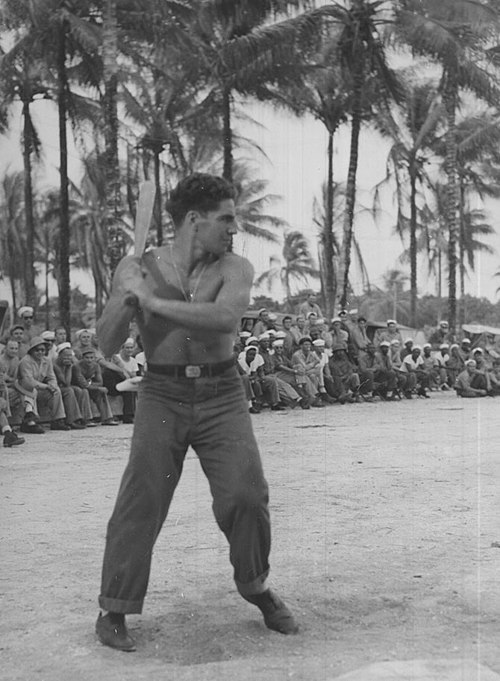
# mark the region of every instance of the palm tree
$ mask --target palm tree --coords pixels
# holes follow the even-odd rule
[[[418,184],[422,189],[429,185],[429,179],[425,168],[435,136],[437,127],[443,115],[443,109],[439,101],[437,91],[433,81],[413,84],[411,80],[406,88],[404,103],[393,116],[390,110],[386,109],[377,113],[376,124],[379,129],[393,140],[388,156],[388,172],[385,179],[376,187],[374,205],[378,204],[380,187],[390,181],[395,180],[397,203],[397,221],[396,230],[402,239],[409,232],[410,291],[411,301],[410,324],[416,327],[417,296],[417,244]],[[404,212],[408,202],[410,209],[409,221]],[[399,121],[397,115],[400,109],[403,115],[403,121]],[[409,176],[410,189],[409,196],[407,190]]]
[[[446,144],[445,171],[447,179],[447,203],[446,216],[448,236],[448,297],[450,329],[455,333],[456,321],[456,287],[457,247],[459,227],[459,209],[460,201],[458,175],[456,114],[458,109],[460,89],[466,88],[487,101],[499,101],[492,74],[485,67],[489,55],[488,50],[498,34],[498,8],[491,3],[477,0],[441,0],[437,3],[432,0],[401,0],[395,8],[396,20],[395,24],[400,38],[416,53],[432,59],[441,66],[441,81],[439,87],[446,113]]]
[[[316,267],[314,261],[310,252],[307,240],[301,232],[297,231],[292,231],[285,234],[282,252],[284,265],[282,265],[280,260],[274,258],[270,258],[270,268],[259,276],[255,281],[255,285],[258,286],[265,282],[270,290],[274,281],[279,281],[284,289],[287,303],[291,300],[292,296],[291,285],[292,281],[297,281],[307,285],[310,278],[317,278],[319,275],[319,271]]]
[[[22,172],[14,172],[7,170],[4,174],[0,187],[0,278],[8,277],[10,286],[13,308],[17,310],[18,296],[18,290],[21,294],[21,298],[24,302],[26,284],[23,277],[26,270],[26,263],[28,259],[26,240],[24,213],[24,177]]]
[[[341,23],[341,31],[338,42],[338,52],[339,62],[344,70],[346,80],[350,80],[352,102],[351,111],[351,133],[349,162],[346,191],[346,207],[343,225],[342,256],[340,262],[340,279],[342,290],[340,304],[343,308],[347,302],[356,192],[356,181],[360,131],[365,111],[366,94],[364,92],[369,84],[377,83],[377,89],[383,103],[391,98],[398,102],[401,98],[401,87],[394,71],[388,67],[386,52],[379,31],[388,23],[387,4],[382,0],[350,0],[345,7],[338,6],[338,19]]]
[[[338,271],[338,263],[341,253],[340,241],[332,225],[341,223],[345,208],[345,195],[346,189],[345,184],[333,182],[331,188],[323,184],[321,204],[315,198],[313,206],[313,221],[318,229],[319,237],[319,252],[320,274],[322,290],[326,290],[327,249],[326,236],[330,228],[329,212],[331,209],[331,237],[333,252],[333,265],[334,271]],[[370,290],[370,281],[368,272],[359,243],[353,233],[353,246],[355,259],[362,278],[363,290]],[[335,313],[335,308],[324,306],[328,318]],[[334,285],[338,287],[338,281]]]
[[[31,105],[38,99],[49,97],[44,66],[34,59],[22,37],[5,53],[1,54],[0,71],[0,89],[5,111],[18,99],[22,104],[23,127],[22,140],[24,179],[24,204],[26,227],[26,242],[27,252],[25,278],[26,285],[25,294],[25,303],[36,307],[36,297],[34,255],[35,227],[32,172],[33,158],[39,161],[41,148],[40,139],[32,117]],[[6,26],[16,28],[20,18],[14,13],[9,13],[8,8],[4,8],[0,18]]]

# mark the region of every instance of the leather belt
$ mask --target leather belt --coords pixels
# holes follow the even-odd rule
[[[189,364],[185,365],[165,364],[152,364],[148,362],[147,367],[148,372],[179,378],[193,378],[210,377],[219,375],[236,364],[234,358],[229,359],[221,362],[208,364]]]

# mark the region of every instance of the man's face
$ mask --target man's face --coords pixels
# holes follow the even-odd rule
[[[88,352],[90,353],[85,353],[82,358],[85,363],[89,365],[93,363],[95,360],[95,353],[93,352]]]
[[[9,340],[6,345],[5,353],[8,358],[13,358],[17,356],[18,356],[19,348],[19,343],[15,340]]]
[[[22,329],[17,328],[12,331],[11,335],[13,339],[20,343],[22,342],[24,335],[24,333]]]
[[[305,319],[302,317],[297,317],[297,321],[296,321],[298,329],[301,330],[304,328],[305,324]]]
[[[257,352],[257,348],[253,347],[250,347],[246,352],[246,359],[248,364],[249,364],[255,359]]]
[[[202,246],[205,251],[217,255],[222,255],[227,251],[231,244],[233,235],[237,232],[235,205],[233,199],[225,199],[219,203],[219,207],[215,210],[204,213],[197,211],[192,211],[197,214],[196,221],[196,239]]]
[[[405,346],[411,353],[413,344],[412,342],[407,342],[406,344],[405,342]]]
[[[288,318],[284,318],[286,319],[283,319],[283,327],[285,330],[289,330],[291,328],[292,324],[292,320]]]
[[[307,340],[302,343],[302,350],[304,354],[306,354],[310,352],[312,347],[312,343],[311,342]]]
[[[26,328],[30,328],[32,326],[33,320],[33,314],[27,313],[26,313],[22,315],[22,321],[24,325]]]
[[[465,342],[462,342],[461,345],[461,347],[464,351],[469,352],[470,348],[470,344]]]
[[[66,342],[67,338],[66,330],[63,328],[59,328],[55,330],[55,344],[58,345],[64,342]]]
[[[380,349],[382,354],[387,355],[389,350],[389,346],[383,345],[379,347],[381,348]]]
[[[131,357],[133,353],[134,349],[134,344],[132,343],[125,343],[122,348],[123,350],[123,354],[127,357]]]
[[[316,303],[316,294],[314,293],[310,293],[308,296],[308,301],[311,305],[312,304]]]
[[[424,355],[426,358],[431,356],[431,348],[427,347],[425,348],[424,349]]]
[[[59,353],[59,360],[61,364],[65,366],[69,366],[72,364],[73,360],[73,356],[72,352],[70,348],[66,348]]]
[[[396,331],[396,324],[393,323],[389,323],[387,326],[389,331],[392,333]]]
[[[420,354],[420,349],[417,348],[412,350],[412,355],[413,359],[417,359]]]
[[[314,313],[312,313],[308,315],[308,320],[310,325],[314,325],[315,324],[317,320],[317,315]]]
[[[45,356],[46,351],[45,344],[41,344],[30,350],[30,355],[38,362],[40,362],[43,356]]]
[[[448,324],[449,323],[441,323],[440,326],[441,330],[447,332],[449,327]]]
[[[341,322],[339,321],[335,322],[334,322],[332,326],[334,332],[337,333],[340,331],[341,327]]]
[[[262,312],[261,311],[260,316],[261,320],[265,322],[269,321],[269,312],[266,310]]]
[[[270,342],[268,339],[264,339],[260,341],[259,342],[259,348],[266,353],[269,348]]]
[[[311,328],[310,331],[309,335],[310,335],[313,341],[319,338],[320,336],[320,331],[316,326],[315,328]]]
[[[80,334],[79,339],[81,344],[83,345],[87,345],[90,343],[91,339],[91,335],[88,331],[84,331]]]

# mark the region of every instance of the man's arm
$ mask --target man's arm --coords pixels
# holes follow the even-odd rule
[[[130,322],[137,311],[136,307],[127,303],[127,295],[131,295],[125,276],[132,268],[142,282],[142,276],[139,259],[132,256],[127,256],[120,261],[113,278],[111,295],[96,326],[100,347],[106,357],[111,356],[121,345],[128,336]]]
[[[193,329],[217,331],[224,333],[231,333],[236,329],[241,318],[248,306],[254,271],[252,266],[245,258],[231,258],[226,264],[223,274],[224,280],[214,302],[187,302],[175,300],[166,300],[152,295],[150,291],[141,289],[136,292],[139,302],[139,306],[149,312],[171,321],[177,325]]]

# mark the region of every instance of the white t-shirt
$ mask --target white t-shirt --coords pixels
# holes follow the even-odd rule
[[[421,368],[424,363],[422,356],[420,355],[414,360],[411,354],[405,355],[401,369],[405,371],[415,371],[420,368]]]

